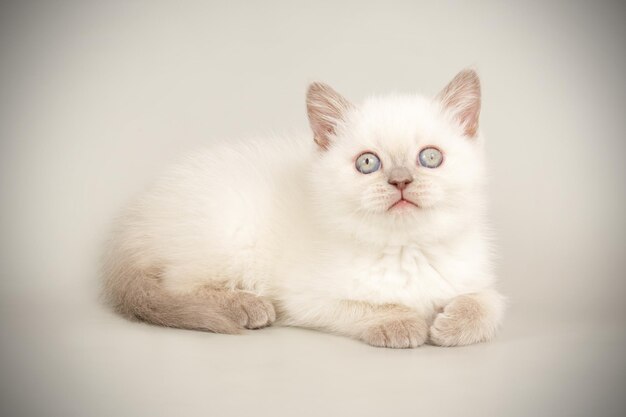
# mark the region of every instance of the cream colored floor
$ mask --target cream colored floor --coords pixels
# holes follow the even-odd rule
[[[128,322],[89,303],[44,302],[38,297],[3,303],[2,372],[2,408],[15,416],[333,416],[428,415],[451,416],[622,416],[626,406],[624,395],[626,335],[620,322],[569,321],[527,316],[523,311],[513,311],[498,339],[489,344],[460,348],[442,348],[427,346],[412,350],[378,349],[344,338],[296,328],[270,328],[235,337],[162,328]]]

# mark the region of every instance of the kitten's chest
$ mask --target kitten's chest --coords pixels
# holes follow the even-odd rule
[[[345,270],[350,268],[351,272],[345,271],[347,277],[344,288],[346,297],[373,301],[383,303],[401,303],[421,309],[428,309],[432,306],[433,302],[450,297],[455,291],[452,285],[445,276],[445,266],[440,256],[425,252],[414,246],[407,245],[390,247],[376,253],[370,251],[363,253],[353,253],[347,259],[351,259],[350,266],[346,265]]]

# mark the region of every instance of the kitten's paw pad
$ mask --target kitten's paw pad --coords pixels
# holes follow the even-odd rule
[[[403,318],[387,319],[368,328],[361,337],[361,339],[372,346],[392,348],[414,348],[424,344],[427,337],[428,331],[426,323],[418,317],[405,317]]]
[[[472,295],[463,295],[455,298],[445,307],[443,311],[436,316],[430,328],[430,342],[435,345],[444,346],[459,346],[472,344],[487,341],[491,339],[495,332],[495,327],[489,319],[487,309]]]
[[[276,317],[274,306],[268,299],[243,292],[239,292],[233,297],[228,306],[231,315],[238,324],[248,329],[256,329],[266,327],[270,325],[275,321]]]

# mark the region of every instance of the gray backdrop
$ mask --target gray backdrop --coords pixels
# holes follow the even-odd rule
[[[361,415],[539,415],[622,416],[626,411],[625,207],[626,9],[620,2],[335,2],[138,1],[4,1],[0,7],[0,415],[92,416]],[[308,129],[303,101],[307,82],[324,80],[355,101],[373,93],[416,91],[434,95],[461,68],[474,65],[482,76],[484,99],[482,126],[488,141],[492,219],[498,238],[500,287],[511,299],[505,328],[493,343],[454,349],[427,347],[409,351],[380,350],[343,338],[305,330],[272,328],[236,337],[158,328],[124,321],[103,308],[98,301],[97,258],[112,216],[178,155],[223,136],[232,137]]]

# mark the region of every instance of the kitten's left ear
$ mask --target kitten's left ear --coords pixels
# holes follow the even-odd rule
[[[315,142],[323,149],[327,149],[330,145],[330,136],[334,135],[337,124],[344,119],[346,112],[352,108],[352,104],[329,86],[323,83],[315,82],[310,85],[307,92],[306,99],[307,110],[311,128],[313,130]]]
[[[451,82],[441,91],[437,97],[440,101],[445,111],[449,113],[461,126],[465,135],[469,137],[476,137],[478,130],[480,109],[481,105],[481,95],[480,82],[477,72],[471,69],[465,69],[457,74]]]

